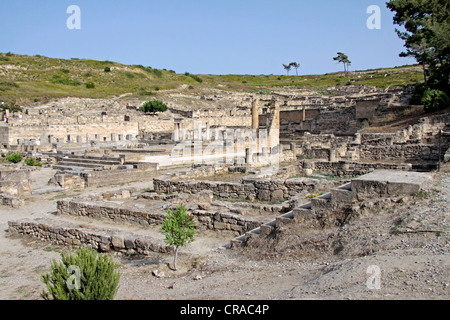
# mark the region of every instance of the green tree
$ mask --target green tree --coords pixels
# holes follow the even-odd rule
[[[446,93],[440,90],[436,89],[427,89],[424,93],[421,102],[424,106],[425,111],[430,112],[439,110],[444,109],[449,106],[450,106],[450,99],[446,94]]]
[[[349,59],[347,55],[341,52],[337,52],[337,56],[332,59],[339,62],[337,63],[343,63],[344,67],[344,70],[347,74],[348,69],[348,65],[349,67],[351,65],[351,61]]]
[[[109,256],[98,253],[88,248],[79,248],[75,254],[61,252],[61,262],[58,264],[54,258],[51,264],[51,272],[41,275],[41,280],[45,284],[48,291],[43,290],[41,296],[46,300],[112,300],[116,294],[119,288],[120,272],[116,270],[117,267],[115,263]]]
[[[159,112],[164,112],[168,109],[167,105],[162,102],[163,101],[155,100],[152,100],[145,102],[141,108],[142,111],[145,112],[152,112],[150,113]]]
[[[291,64],[287,65],[283,64],[283,66],[287,73],[288,76],[289,74],[290,69],[291,71],[292,65]]]
[[[396,29],[397,34],[404,42],[405,51],[399,54],[402,57],[413,57],[423,66],[424,79],[428,86],[435,89],[441,89],[450,95],[450,68],[449,64],[450,46],[450,2],[447,0],[392,0],[386,3],[388,9],[395,13],[393,20],[394,24],[401,26],[403,30]]]
[[[298,77],[298,69],[300,66],[300,64],[296,62],[291,62],[289,65],[294,68],[296,69],[296,74]]]
[[[170,209],[166,211],[167,217],[163,220],[162,232],[165,236],[164,240],[167,245],[175,246],[174,265],[174,270],[177,270],[177,260],[178,252],[179,248],[184,247],[188,244],[194,241],[196,233],[194,218],[192,215],[188,214],[187,209],[183,206],[178,206],[176,210],[172,211]]]

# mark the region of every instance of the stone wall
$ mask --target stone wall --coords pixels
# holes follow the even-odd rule
[[[135,165],[132,169],[123,169],[109,170],[93,171],[81,173],[81,177],[85,180],[85,187],[98,187],[110,185],[115,184],[126,183],[138,181],[144,181],[152,179],[157,173],[157,163],[140,163]]]
[[[160,240],[148,237],[131,235],[128,237],[116,234],[109,230],[99,230],[93,231],[88,229],[84,229],[80,226],[67,223],[56,225],[45,220],[41,221],[35,221],[16,222],[8,221],[9,231],[14,234],[25,235],[29,236],[58,245],[79,246],[86,246],[102,252],[114,251],[126,254],[140,254],[147,255],[151,252],[166,253],[174,252],[174,248],[166,245]]]
[[[379,162],[375,163],[363,162],[341,161],[336,162],[316,160],[304,160],[299,163],[300,172],[301,174],[308,175],[315,173],[329,174],[338,177],[356,177],[370,172],[374,170],[392,170],[409,171],[413,168],[411,164],[381,163]]]
[[[155,192],[167,194],[178,193],[184,193],[195,194],[203,190],[211,190],[214,196],[220,198],[243,199],[278,202],[289,200],[295,195],[304,191],[312,192],[322,184],[327,182],[316,179],[302,178],[280,179],[274,179],[244,178],[241,183],[206,181],[177,181],[158,179],[154,179],[154,186]]]
[[[73,199],[74,200],[61,200],[57,202],[58,215],[66,215],[86,217],[98,220],[106,220],[121,224],[126,223],[140,225],[146,227],[153,225],[161,225],[166,215],[165,213],[156,213],[149,210],[127,207],[112,203],[86,201]],[[261,222],[253,218],[236,214],[197,209],[199,210],[192,210],[191,214],[197,218],[197,228],[202,230],[223,231],[239,234],[255,228],[261,224]]]
[[[31,179],[30,175],[31,173],[31,169],[25,168],[18,168],[14,167],[4,167],[0,169],[0,193],[15,196],[22,196],[31,193]]]

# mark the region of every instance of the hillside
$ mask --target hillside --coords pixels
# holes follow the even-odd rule
[[[147,99],[162,90],[181,88],[200,92],[204,89],[210,89],[215,88],[238,92],[270,92],[271,88],[279,88],[306,89],[319,91],[327,87],[354,84],[360,84],[381,87],[396,87],[416,83],[422,80],[422,72],[419,66],[408,66],[392,68],[349,72],[347,76],[343,72],[320,75],[286,76],[282,75],[194,75],[187,72],[178,74],[174,70],[157,69],[140,65],[125,65],[115,62],[73,58],[68,60],[36,56],[21,55],[10,53],[0,53],[0,99],[6,102],[22,104],[37,102],[44,102],[50,99],[70,96],[84,98],[108,98],[128,93],[135,98]]]

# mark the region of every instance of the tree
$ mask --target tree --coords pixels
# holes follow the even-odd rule
[[[187,209],[183,206],[178,206],[176,210],[172,211],[170,209],[166,211],[167,217],[164,219],[162,229],[163,234],[165,234],[165,243],[169,245],[175,246],[174,265],[174,270],[177,270],[177,259],[178,251],[180,247],[184,247],[189,243],[194,241],[195,233],[195,226],[194,217],[187,213]]]
[[[397,34],[404,42],[405,51],[399,54],[402,57],[414,57],[418,63],[422,65],[424,76],[424,80],[428,87],[444,90],[450,95],[450,68],[449,64],[450,46],[450,2],[447,0],[392,0],[386,3],[388,9],[395,13],[393,20],[394,23],[404,28],[404,31],[396,29]]]
[[[150,112],[152,113],[157,112],[165,112],[168,108],[166,104],[159,100],[152,100],[145,102],[141,108],[142,111],[145,112]]]
[[[300,64],[296,62],[292,62],[291,61],[290,66],[295,68],[296,70],[296,74],[298,77],[298,69],[300,66]]]
[[[427,89],[424,93],[421,102],[424,106],[425,111],[430,112],[436,111],[439,110],[444,109],[450,105],[450,99],[446,94],[446,93],[440,90],[436,89]]]
[[[349,60],[347,55],[341,52],[337,52],[337,56],[332,59],[339,62],[337,63],[343,63],[344,67],[344,71],[347,72],[348,70],[348,66],[352,65],[351,64],[351,61]]]
[[[291,64],[287,65],[283,64],[284,69],[287,71],[287,75],[289,75],[289,71],[291,70],[292,65]]]
[[[113,260],[107,255],[101,255],[88,248],[79,248],[75,254],[61,252],[62,261],[58,264],[54,258],[51,264],[51,272],[41,276],[41,280],[46,286],[48,292],[42,291],[41,296],[46,300],[112,300],[117,292],[119,287],[120,273],[116,270],[117,266]]]

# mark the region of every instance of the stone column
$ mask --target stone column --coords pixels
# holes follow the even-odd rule
[[[257,131],[259,127],[259,99],[256,99],[252,101],[252,129]]]
[[[246,148],[246,153],[245,162],[246,164],[250,164],[253,162],[253,158],[252,160],[253,153],[251,148]]]
[[[206,141],[210,141],[211,139],[210,127],[208,121],[206,124],[206,135],[205,139]]]

